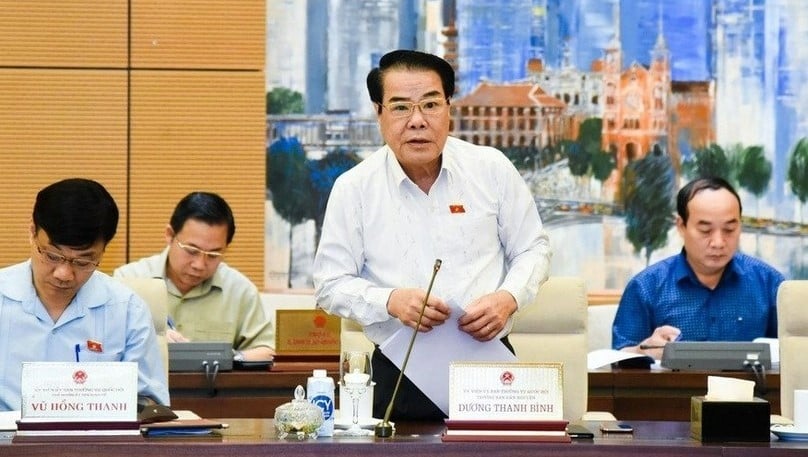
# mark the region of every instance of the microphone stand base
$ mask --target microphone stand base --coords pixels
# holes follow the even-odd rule
[[[375,427],[374,431],[375,437],[380,438],[389,438],[393,436],[395,431],[393,425],[388,422],[379,422]]]

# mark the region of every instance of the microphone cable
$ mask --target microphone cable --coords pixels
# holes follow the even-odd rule
[[[217,392],[215,385],[216,380],[219,370],[219,360],[214,360],[211,364],[207,360],[203,360],[202,365],[207,383],[208,387],[208,395],[212,397],[216,396]]]
[[[766,367],[757,360],[751,362],[748,360],[744,360],[744,368],[752,372],[755,377],[755,393],[759,396],[764,397],[768,392],[766,374]]]

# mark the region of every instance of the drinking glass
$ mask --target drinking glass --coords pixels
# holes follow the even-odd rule
[[[341,354],[340,365],[340,376],[341,392],[348,393],[351,399],[352,407],[352,425],[340,434],[345,435],[356,436],[371,435],[373,431],[362,429],[359,423],[359,401],[370,385],[372,377],[372,370],[370,358],[370,353],[363,351],[345,351]]]

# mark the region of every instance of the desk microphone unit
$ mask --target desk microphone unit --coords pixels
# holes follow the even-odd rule
[[[169,372],[202,372],[207,380],[209,396],[214,396],[216,392],[216,379],[219,371],[229,371],[233,369],[233,352],[231,344],[227,342],[184,342],[180,343],[168,343],[169,367]]]
[[[770,345],[766,343],[742,342],[680,342],[668,342],[664,347],[661,362],[661,366],[675,370],[710,371],[764,371],[771,368],[771,356]]]
[[[419,330],[435,278],[441,266],[442,262],[440,259],[436,259],[433,267],[433,271],[431,277],[418,318],[407,349],[391,398],[386,410],[383,420],[376,425],[374,431],[375,436],[381,438],[393,437],[394,429],[389,420],[398,391],[400,383],[403,377],[413,346],[415,338]]]
[[[194,342],[172,343],[168,343],[169,367],[169,371],[174,372],[191,372],[211,370],[215,365],[217,371],[229,371],[233,369],[233,358],[232,345],[227,342]]]

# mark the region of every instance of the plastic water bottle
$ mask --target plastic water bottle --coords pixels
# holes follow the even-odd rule
[[[334,428],[334,407],[335,385],[333,378],[327,376],[327,371],[324,369],[315,369],[312,376],[308,378],[307,385],[307,397],[311,403],[321,408],[323,412],[324,422],[318,430],[318,436],[333,436]]]

